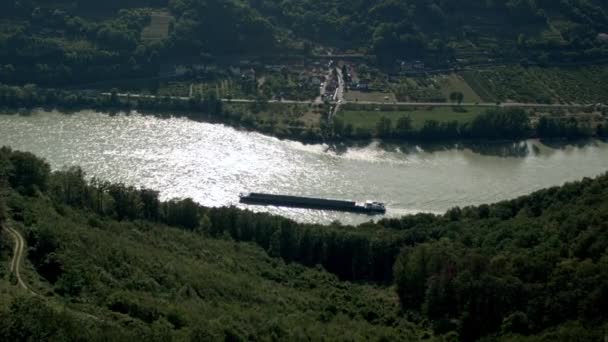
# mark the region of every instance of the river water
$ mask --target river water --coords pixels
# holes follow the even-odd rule
[[[238,205],[238,193],[252,191],[311,196],[362,201],[369,199],[387,202],[387,217],[424,211],[440,213],[452,207],[489,203],[512,198],[546,187],[601,174],[608,169],[608,144],[598,141],[589,141],[572,145],[554,146],[530,140],[516,143],[441,146],[391,145],[384,146],[377,142],[366,145],[336,148],[325,145],[306,145],[291,141],[283,141],[256,133],[245,132],[221,125],[196,122],[183,118],[161,118],[136,114],[110,115],[89,111],[72,114],[39,111],[28,115],[0,115],[0,144],[31,152],[47,159],[54,170],[78,164],[90,175],[106,180],[159,190],[163,199],[189,197],[206,206]],[[301,221],[326,223],[337,220],[347,223],[359,223],[369,220],[369,216],[343,213],[269,207],[248,207],[258,211],[268,211]]]

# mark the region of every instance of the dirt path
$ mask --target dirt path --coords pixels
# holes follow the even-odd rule
[[[5,224],[2,227],[6,228],[10,235],[14,237],[15,243],[13,257],[11,261],[11,265],[10,270],[15,276],[18,282],[18,285],[28,292],[32,295],[42,297],[30,288],[25,282],[22,277],[20,272],[20,268],[23,262],[24,253],[25,245],[25,241],[19,232]]]
[[[24,252],[26,246],[24,237],[16,230],[10,227],[6,223],[2,224],[0,222],[0,226],[6,229],[15,241],[15,245],[10,267],[11,273],[15,275],[19,286],[33,296],[44,298],[46,297],[43,296],[31,289],[23,279],[20,272],[21,265],[23,264]],[[63,308],[77,315],[100,322],[104,321],[98,317],[88,313],[66,307]]]

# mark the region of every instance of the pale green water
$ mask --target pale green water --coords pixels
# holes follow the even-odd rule
[[[137,115],[113,116],[87,111],[71,115],[41,112],[28,116],[0,115],[0,145],[9,145],[16,149],[30,151],[46,158],[54,169],[74,165],[81,165],[88,175],[112,181],[158,189],[165,199],[175,197],[191,197],[206,206],[237,205],[239,192],[257,191],[363,201],[373,199],[387,202],[389,217],[422,211],[442,212],[452,207],[494,202],[523,195],[542,188],[601,174],[608,169],[608,145],[598,140],[578,146],[552,148],[533,141],[527,141],[516,144],[482,146],[483,155],[468,148],[441,148],[433,153],[428,147],[410,146],[387,146],[386,150],[376,144],[346,149],[338,153],[322,145],[308,145],[235,130],[228,127],[176,118],[166,119]],[[338,219],[346,223],[364,222],[370,217],[351,214],[307,210],[252,207],[256,210],[266,210],[302,221],[313,222],[328,222]]]

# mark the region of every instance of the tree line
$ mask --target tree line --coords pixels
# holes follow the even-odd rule
[[[532,123],[526,111],[518,108],[496,109],[488,110],[477,116],[470,122],[459,123],[455,121],[447,122],[428,120],[419,128],[414,128],[410,117],[405,114],[394,123],[388,117],[381,117],[376,125],[376,130],[354,129],[352,124],[345,124],[340,116],[334,116],[331,125],[324,124],[326,118],[321,118],[322,124],[316,129],[309,127],[290,127],[280,130],[271,125],[265,125],[257,121],[253,113],[268,105],[267,101],[260,99],[250,105],[250,113],[241,109],[233,109],[226,106],[213,90],[202,96],[198,94],[187,101],[166,96],[134,97],[118,95],[118,90],[113,90],[108,96],[93,92],[86,92],[37,87],[31,84],[20,87],[0,84],[0,108],[13,109],[42,107],[47,108],[57,108],[68,111],[92,108],[102,110],[141,110],[153,113],[170,112],[175,115],[182,115],[194,119],[217,121],[282,137],[312,142],[337,139],[369,139],[373,137],[386,139],[430,141],[443,141],[473,139],[506,140],[529,138],[567,138],[608,137],[608,125],[604,123],[579,122],[575,116],[563,118],[543,116],[537,121]]]
[[[8,161],[7,173],[10,186],[25,195],[33,195],[39,192],[47,193],[59,204],[87,210],[102,216],[120,220],[145,220],[167,224],[214,237],[230,236],[233,240],[254,242],[274,256],[282,258],[289,262],[298,262],[309,266],[322,265],[329,271],[347,280],[369,280],[388,282],[392,279],[392,262],[399,251],[400,237],[396,234],[374,234],[372,229],[353,230],[348,227],[301,224],[279,216],[242,210],[235,207],[217,208],[204,208],[190,199],[160,201],[158,192],[94,179],[87,181],[83,171],[77,167],[50,173],[48,164],[29,153],[2,148],[0,152],[0,160]],[[45,247],[40,254],[39,261],[47,261],[53,249]],[[42,272],[52,279],[58,279],[58,274]],[[35,247],[38,240],[34,238],[31,242]]]
[[[331,132],[334,136],[344,138],[361,138],[368,139],[373,137],[385,139],[429,141],[472,140],[511,140],[531,138],[565,138],[572,139],[608,136],[608,128],[605,123],[598,123],[592,124],[586,121],[581,121],[573,116],[562,118],[543,116],[536,122],[531,122],[528,114],[525,110],[517,108],[508,108],[506,109],[490,109],[477,116],[470,122],[428,120],[419,128],[415,128],[410,117],[405,114],[394,122],[384,115],[378,120],[375,130],[369,129],[354,128],[352,124],[345,124],[342,118],[338,116],[334,117]]]

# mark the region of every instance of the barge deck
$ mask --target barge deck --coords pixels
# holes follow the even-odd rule
[[[386,209],[383,203],[373,201],[369,201],[360,204],[354,201],[350,201],[327,199],[295,196],[258,193],[240,194],[240,202],[246,204],[289,207],[311,209],[339,211],[370,214],[382,214],[386,213]]]

